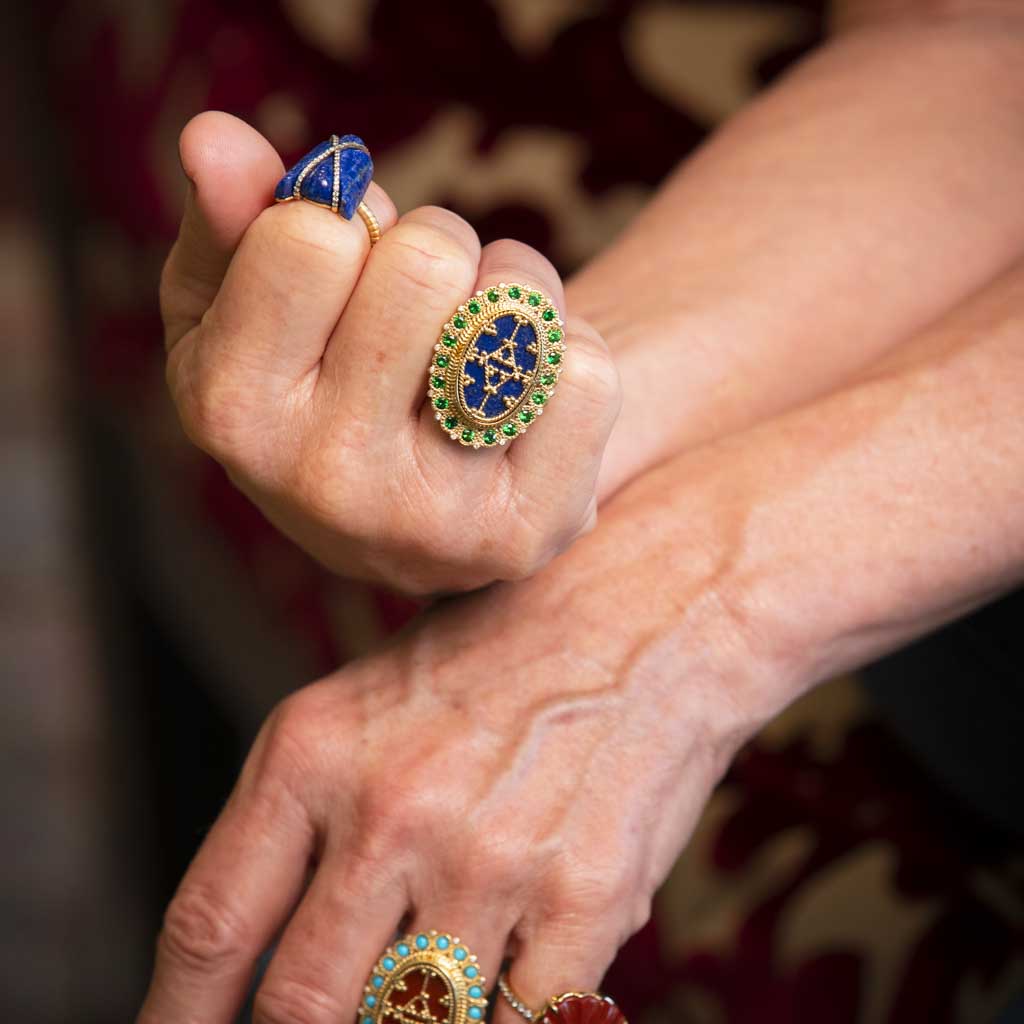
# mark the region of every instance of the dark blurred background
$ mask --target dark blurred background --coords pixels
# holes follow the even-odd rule
[[[9,1022],[105,1024],[130,1019],[143,992],[162,908],[229,789],[256,727],[278,697],[372,646],[414,611],[397,597],[329,578],[275,533],[180,433],[165,393],[156,284],[185,192],[175,142],[187,118],[208,107],[228,110],[258,126],[290,161],[330,132],[358,132],[373,148],[379,180],[402,210],[427,202],[449,205],[472,221],[485,241],[511,235],[542,248],[568,273],[613,237],[669,170],[714,126],[822,37],[820,4],[638,0],[278,0],[45,0],[4,14],[1,114],[5,143],[0,241],[0,466],[2,470],[0,637],[2,805],[7,828],[0,891],[0,1006]],[[937,789],[869,710],[854,680],[841,680],[802,702],[754,743],[727,779],[659,902],[654,921],[625,949],[608,982],[634,1022],[861,1024],[990,1020],[1024,976],[1024,877],[1015,846]]]

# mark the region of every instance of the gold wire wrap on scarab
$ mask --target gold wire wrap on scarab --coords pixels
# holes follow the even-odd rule
[[[364,989],[357,1024],[481,1024],[487,1013],[486,981],[475,956],[457,937],[432,930],[407,936],[383,952]]]
[[[520,436],[541,414],[554,393],[565,362],[564,325],[556,305],[540,291],[521,284],[503,282],[479,291],[458,307],[442,329],[428,372],[428,398],[440,426],[451,439],[471,448],[503,446]]]
[[[380,225],[372,211],[363,200],[372,179],[373,163],[369,150],[361,139],[354,135],[339,136],[335,134],[315,147],[288,170],[278,183],[274,197],[277,202],[305,201],[322,207],[349,220],[358,212],[369,234],[371,246],[381,238]]]

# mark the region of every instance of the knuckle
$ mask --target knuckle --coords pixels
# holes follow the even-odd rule
[[[569,919],[585,920],[589,915],[607,920],[631,920],[635,901],[634,877],[619,862],[597,865],[575,865],[562,873],[556,884],[557,904],[563,915]]]
[[[490,243],[484,249],[489,277],[506,279],[510,281],[517,280],[526,285],[538,284],[543,281],[556,282],[560,279],[557,270],[547,257],[530,245],[515,239],[503,238]],[[541,290],[549,293],[549,298],[553,298],[550,287],[541,285]],[[525,273],[527,280],[522,280]]]
[[[389,269],[400,277],[406,285],[422,295],[423,300],[439,308],[448,306],[452,290],[467,294],[474,285],[479,258],[455,235],[431,220],[419,219],[403,219],[385,236],[388,242]]]
[[[222,896],[209,887],[184,885],[175,896],[165,914],[160,940],[161,951],[170,959],[200,973],[211,973],[226,964],[236,961],[245,955],[246,947],[245,929],[241,918],[229,908]]]
[[[546,534],[536,530],[519,532],[517,543],[510,549],[506,550],[500,578],[509,581],[521,581],[533,576],[552,560],[554,553],[554,542]]]
[[[625,934],[620,938],[623,945],[630,937],[643,929],[651,920],[653,909],[653,902],[650,895],[637,895],[630,905],[630,911],[625,920]]]
[[[533,868],[535,857],[530,845],[521,838],[505,832],[490,835],[480,834],[485,830],[479,830],[464,838],[460,852],[459,874],[462,882],[468,891],[496,893],[504,899],[509,899],[519,892],[534,874]]]
[[[304,202],[287,202],[273,205],[261,213],[247,230],[243,245],[254,248],[258,254],[285,264],[292,260],[300,260],[305,272],[315,271],[319,264],[334,272],[339,264],[352,264],[363,260],[368,242],[361,220],[346,221],[343,217],[324,216],[324,211]]]
[[[251,441],[253,420],[251,391],[240,386],[239,377],[209,369],[200,372],[193,359],[176,349],[171,352],[167,366],[167,380],[184,432],[194,444],[222,462],[231,462],[248,447]]]
[[[578,318],[569,318],[566,329],[570,341],[570,353],[567,363],[567,375],[579,390],[602,408],[612,406],[617,410],[621,400],[621,383],[617,367],[603,339],[589,323]]]
[[[322,439],[316,443],[304,445],[294,460],[289,471],[290,492],[314,519],[336,526],[340,523],[345,524],[345,533],[352,532],[352,520],[359,507],[354,507],[350,499],[360,491],[350,485],[349,465],[357,460],[354,454]]]
[[[486,547],[480,559],[495,579],[510,581],[521,581],[534,575],[554,557],[558,546],[556,535],[558,531],[551,528],[548,516],[521,509],[514,523],[501,530],[499,536],[482,540]]]
[[[448,209],[433,205],[426,205],[411,211],[401,220],[406,223],[418,223],[428,226],[445,235],[460,246],[472,260],[474,264],[478,263],[480,254],[480,240],[475,230],[469,222],[459,215]]]
[[[294,979],[281,980],[268,980],[255,996],[253,1014],[254,1024],[332,1024],[343,1019],[342,1007],[337,999],[316,984]]]
[[[307,688],[284,699],[272,713],[265,726],[266,738],[261,759],[255,773],[263,779],[282,783],[287,786],[308,777],[325,759],[324,709],[311,699]]]

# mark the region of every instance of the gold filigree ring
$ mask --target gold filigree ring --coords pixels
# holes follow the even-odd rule
[[[451,439],[471,448],[503,446],[522,434],[541,414],[554,393],[565,362],[564,325],[558,310],[547,296],[524,285],[504,282],[477,292],[457,308],[442,328],[428,372],[428,399],[440,426]]]
[[[475,956],[457,937],[432,930],[407,936],[385,950],[377,962],[365,987],[358,1018],[359,1024],[477,1024],[485,1019],[487,1010],[486,982]]]

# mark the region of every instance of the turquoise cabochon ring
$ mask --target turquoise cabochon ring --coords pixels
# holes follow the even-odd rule
[[[380,239],[380,227],[375,216],[363,200],[373,176],[373,162],[368,149],[361,138],[352,134],[342,136],[334,135],[311,150],[286,172],[275,189],[275,200],[280,203],[299,199],[324,207],[350,220],[357,211],[366,225],[372,244]]]
[[[487,984],[475,955],[458,938],[446,933],[431,930],[400,939],[381,954],[364,989],[357,1019],[358,1024],[481,1024],[487,1018]]]

